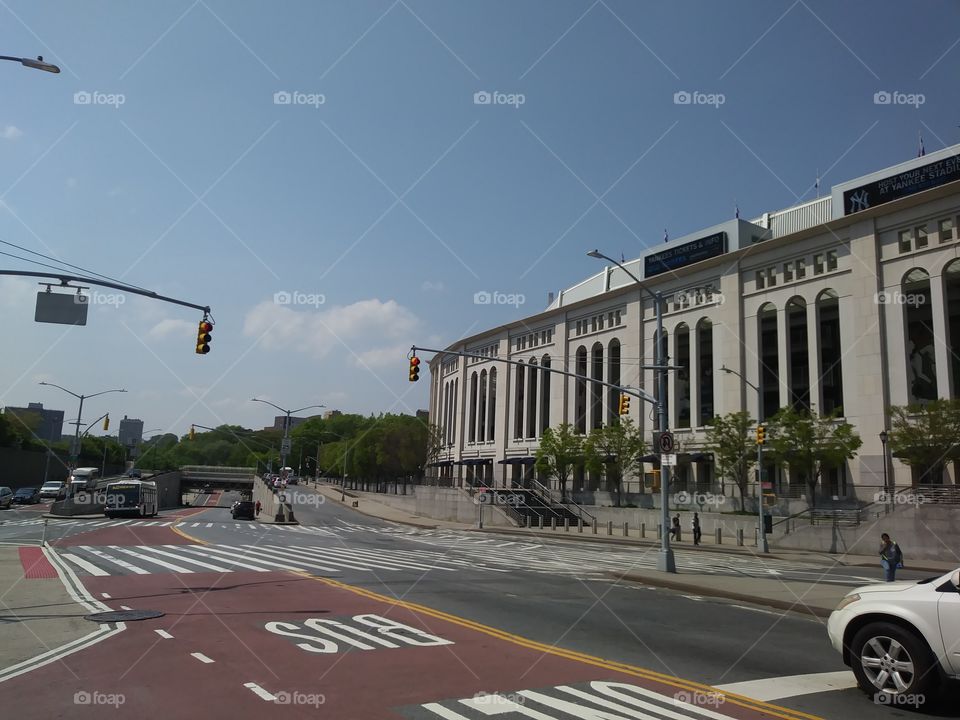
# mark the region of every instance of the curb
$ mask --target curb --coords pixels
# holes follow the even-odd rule
[[[790,611],[818,618],[828,618],[834,609],[807,605],[800,602],[793,602],[761,597],[719,589],[708,589],[695,583],[689,583],[645,576],[611,572],[606,574],[617,580],[622,580],[675,590],[695,593],[699,595],[739,601],[786,611]]]
[[[328,501],[334,502],[345,508],[366,516],[384,521],[418,528],[431,530],[442,529],[440,525],[433,525],[421,524],[409,521],[387,518],[361,510],[359,506],[353,507],[337,498],[332,498],[323,493],[318,493],[327,498]],[[365,499],[352,496],[356,499]]]

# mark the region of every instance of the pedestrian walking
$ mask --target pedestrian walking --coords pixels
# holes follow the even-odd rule
[[[261,503],[258,499],[255,504],[255,513],[258,517],[261,511]]]
[[[680,541],[681,537],[681,530],[680,517],[678,513],[672,520],[671,536],[672,534],[674,541]]]
[[[879,551],[881,560],[881,565],[884,570],[885,577],[885,581],[890,582],[895,581],[895,574],[897,569],[903,567],[903,555],[901,550],[897,543],[891,539],[887,533],[881,534],[881,543]]]
[[[695,512],[693,516],[692,524],[693,532],[693,537],[694,545],[700,545],[700,542],[702,535],[700,520],[697,512]]]

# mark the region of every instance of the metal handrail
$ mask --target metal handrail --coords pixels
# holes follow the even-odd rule
[[[576,502],[568,497],[566,503],[559,503],[567,507],[573,506],[572,511],[579,517],[582,522],[587,520],[587,524],[592,524],[595,518]],[[545,494],[547,499],[551,502],[554,502],[551,492],[551,490],[537,480],[532,478],[531,483]]]

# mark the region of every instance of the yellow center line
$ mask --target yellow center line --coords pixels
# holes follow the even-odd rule
[[[722,698],[727,702],[755,711],[759,711],[784,720],[823,720],[820,717],[736,694],[723,691],[705,684],[602,658],[537,642],[502,630],[418,604],[394,598],[328,578],[317,577],[305,572],[296,572],[301,576],[384,603],[401,607],[461,626],[523,647],[575,661],[687,690],[709,693]]]

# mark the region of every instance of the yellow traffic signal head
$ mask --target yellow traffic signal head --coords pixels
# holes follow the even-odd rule
[[[622,393],[619,399],[619,415],[625,415],[629,414],[630,406],[630,396]]]
[[[205,319],[199,322],[198,328],[196,346],[195,352],[198,354],[207,354],[210,350],[209,344],[211,340],[211,332],[213,328],[213,324],[209,321]]]
[[[412,356],[409,360],[409,382],[415,382],[419,380],[419,371],[420,359],[416,356]]]
[[[189,433],[189,439],[194,441],[195,437],[195,427],[191,426]]]
[[[761,445],[765,444],[765,427],[762,425],[758,425],[756,431],[756,444]]]
[[[109,430],[109,415],[106,415],[104,419],[103,430],[105,431]]]

